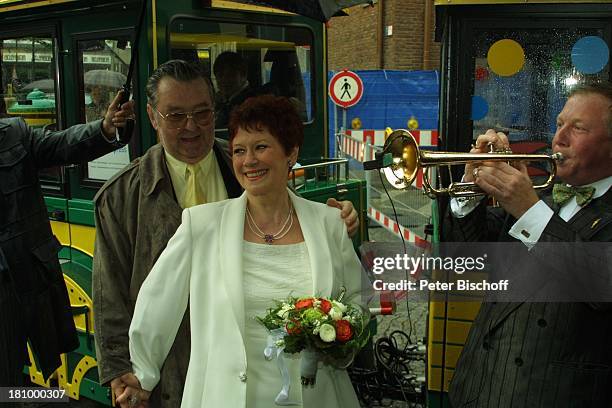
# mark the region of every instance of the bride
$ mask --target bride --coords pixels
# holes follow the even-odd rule
[[[288,98],[265,95],[249,99],[233,112],[229,126],[233,167],[236,177],[245,191],[240,198],[184,209],[181,225],[160,257],[140,290],[129,334],[131,361],[142,390],[129,388],[117,401],[137,406],[157,384],[163,364],[188,304],[191,316],[191,357],[181,407],[273,407],[282,382],[276,362],[265,360],[264,353],[268,332],[254,317],[265,314],[273,299],[282,299],[288,296],[334,296],[344,287],[355,296],[359,295],[361,267],[337,209],[300,198],[287,188],[287,173],[295,163],[304,137],[301,119]],[[314,388],[300,386],[299,359],[287,359],[291,383],[288,401],[302,407],[360,407],[346,371],[325,366],[320,368]]]

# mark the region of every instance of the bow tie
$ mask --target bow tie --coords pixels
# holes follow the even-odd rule
[[[579,206],[582,207],[588,204],[592,199],[596,188],[590,186],[584,187],[580,187],[568,186],[565,184],[555,184],[553,188],[553,199],[555,203],[561,206],[563,205],[574,196],[576,196],[576,201]]]

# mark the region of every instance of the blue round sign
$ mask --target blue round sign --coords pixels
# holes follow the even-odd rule
[[[483,98],[479,96],[472,96],[472,107],[471,120],[479,120],[483,118],[487,115],[489,108],[487,101]]]
[[[609,60],[609,49],[607,44],[601,37],[595,36],[585,36],[576,42],[572,49],[571,56],[572,62],[578,71],[584,74],[594,74],[599,72],[605,67]]]

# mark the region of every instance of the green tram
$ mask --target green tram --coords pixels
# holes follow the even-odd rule
[[[556,125],[556,117],[564,105],[567,93],[572,86],[589,81],[612,80],[609,60],[612,47],[612,3],[608,0],[435,0],[436,24],[436,40],[441,43],[441,61],[440,120],[441,150],[467,153],[476,137],[491,127],[507,133],[514,153],[548,153]],[[448,407],[447,390],[472,323],[480,307],[479,299],[451,298],[447,296],[446,301],[429,302],[427,384],[428,407]],[[437,202],[439,214],[444,214],[447,200],[441,198]],[[529,168],[532,177],[543,175],[542,168]],[[439,228],[440,236],[444,241],[444,230]],[[463,173],[462,166],[458,166],[457,173]],[[454,174],[456,181],[462,176]]]
[[[252,87],[264,86],[272,81],[281,81],[288,97],[295,98],[304,109],[305,143],[299,162],[304,165],[315,164],[294,177],[295,186],[304,197],[323,202],[330,197],[351,200],[361,215],[361,232],[355,239],[356,246],[365,236],[365,181],[348,179],[346,164],[330,164],[321,158],[328,152],[326,39],[324,23],[279,10],[227,1],[148,0],[139,43],[134,45],[136,26],[142,5],[142,0],[0,0],[0,57],[2,94],[0,113],[23,116],[30,126],[61,129],[101,117],[112,97],[126,79],[133,47],[138,47],[132,86],[137,112],[135,135],[128,146],[94,161],[69,167],[46,169],[40,173],[53,230],[63,246],[60,257],[80,340],[79,349],[62,356],[62,365],[49,381],[45,381],[36,365],[36,358],[30,354],[32,365],[25,368],[33,383],[45,386],[60,385],[72,399],[88,398],[112,406],[110,389],[99,385],[93,334],[91,271],[95,235],[92,198],[105,180],[157,142],[148,120],[143,89],[149,74],[162,62],[174,58],[197,61],[209,70],[213,84],[216,79],[212,69],[216,57],[224,51],[236,51],[248,64],[248,80]],[[227,137],[227,129],[218,128],[215,136]]]

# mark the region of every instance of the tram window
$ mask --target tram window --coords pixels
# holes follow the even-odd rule
[[[81,118],[85,123],[103,118],[110,103],[118,91],[125,83],[131,57],[131,49],[128,35],[82,40],[78,41],[79,63],[81,86]],[[129,147],[125,146],[88,163],[86,178],[96,180],[106,180],[110,178],[130,162]]]
[[[307,28],[295,27],[219,22],[203,22],[199,20],[182,18],[174,20],[171,26],[171,57],[198,61],[210,75],[216,94],[216,109],[215,122],[218,129],[226,128],[231,110],[250,96],[269,93],[288,97],[294,104],[305,122],[309,121],[313,118],[312,90],[312,34]]]
[[[57,123],[56,100],[56,88],[55,40],[50,37],[37,37],[4,38],[0,40],[1,66],[0,88],[2,93],[0,101],[0,117],[22,117],[31,128],[55,128]],[[55,183],[61,181],[61,167],[54,167],[40,170],[40,177],[43,182],[48,181]]]
[[[584,24],[580,27],[516,28],[480,27],[473,30],[474,64],[473,68],[474,94],[472,115],[474,139],[491,127],[502,130],[508,134],[511,143],[519,149],[529,149],[521,153],[536,153],[549,147],[556,128],[556,119],[572,86],[584,82],[609,78],[609,65],[602,66],[595,72],[586,72],[572,57],[574,47],[586,38],[594,38],[603,43],[607,37],[604,29]]]

